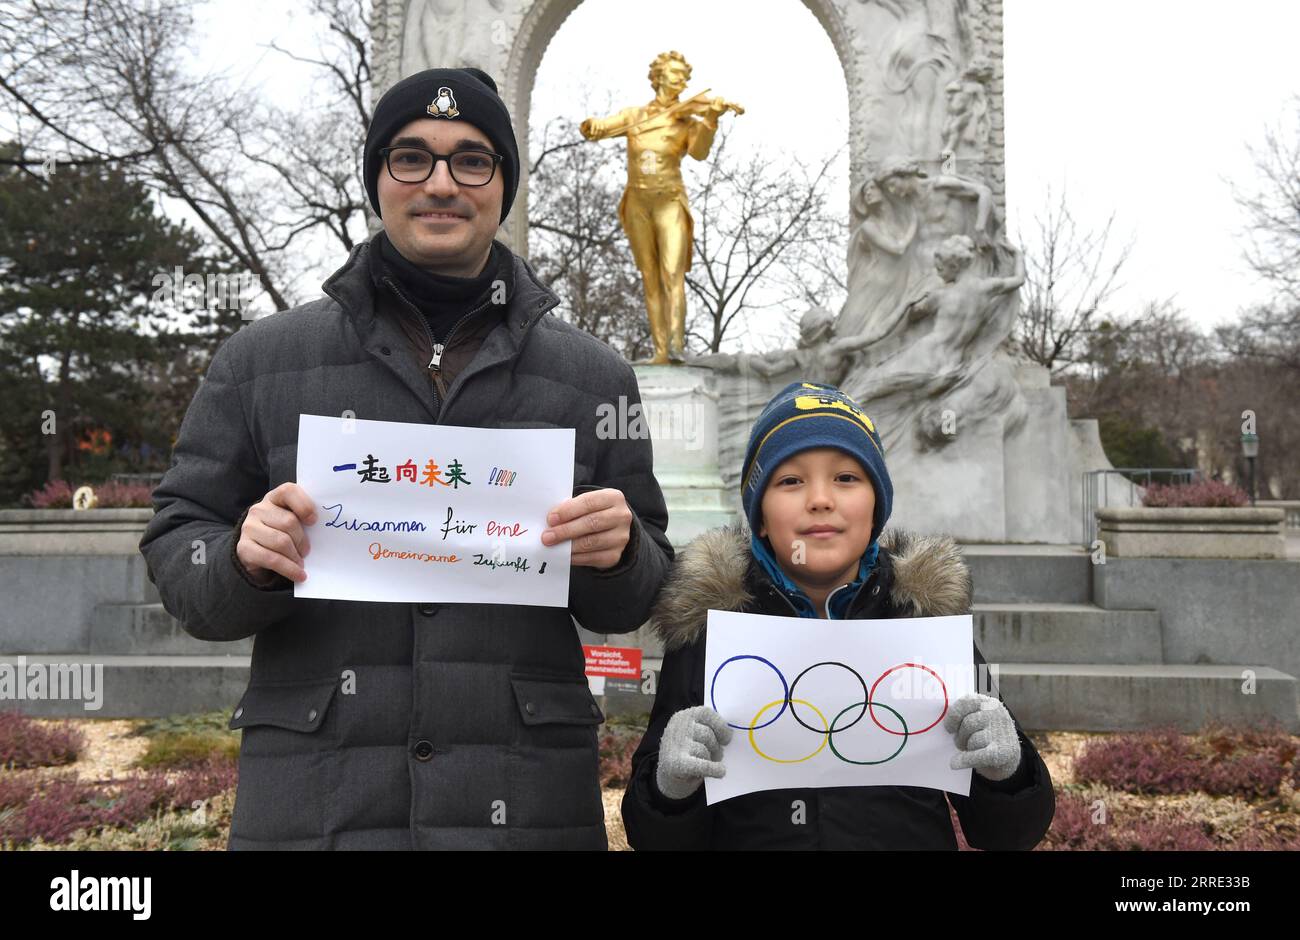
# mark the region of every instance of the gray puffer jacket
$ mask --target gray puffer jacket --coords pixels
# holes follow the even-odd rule
[[[603,439],[596,434],[599,405],[641,401],[634,371],[612,348],[548,313],[559,301],[521,258],[513,257],[514,282],[507,305],[480,311],[466,330],[476,344],[440,396],[407,339],[416,311],[377,291],[367,272],[366,242],[323,285],[327,297],[245,325],[219,348],[182,424],[168,471],[153,495],[156,512],[139,545],[167,610],[195,637],[219,641],[254,636],[250,683],[229,725],[243,730],[239,783],[229,846],[233,849],[607,848],[598,778],[597,726],[604,718],[589,691],[574,620],[599,633],[627,633],[641,626],[673,558],[664,499],[653,472],[648,438]],[[575,493],[605,487],[621,489],[634,513],[632,541],[612,569],[573,568],[568,609],[505,604],[378,603],[295,598],[287,578],[259,590],[233,556],[244,512],[275,486],[295,479],[298,414],[342,415],[346,410],[363,419],[494,428],[575,428]]]

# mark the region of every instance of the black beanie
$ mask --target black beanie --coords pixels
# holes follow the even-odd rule
[[[464,121],[480,129],[503,156],[500,171],[504,174],[501,222],[506,219],[518,190],[519,172],[518,149],[509,112],[497,92],[496,82],[485,72],[475,67],[430,69],[413,74],[396,83],[382,96],[374,111],[365,142],[363,171],[370,202],[376,214],[381,216],[378,195],[378,174],[383,168],[383,161],[379,152],[404,125],[420,118],[442,118]],[[444,88],[452,93],[442,109],[436,102]]]

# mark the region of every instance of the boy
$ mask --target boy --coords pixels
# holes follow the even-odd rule
[[[968,845],[985,849],[1030,849],[1043,838],[1054,814],[1054,796],[1047,768],[1006,707],[994,696],[971,694],[953,701],[943,722],[960,750],[952,766],[975,768],[968,797],[924,787],[880,786],[768,790],[706,805],[703,778],[725,775],[724,749],[733,731],[705,701],[704,662],[707,610],[715,609],[811,618],[868,619],[965,614],[972,604],[970,578],[952,539],[883,531],[891,510],[892,490],[878,431],[854,401],[832,386],[792,382],[768,403],[752,430],[742,473],[742,501],[751,533],[738,526],[715,529],[696,538],[678,556],[654,606],[652,621],[666,648],[649,728],[633,758],[633,775],[621,805],[629,842],[634,849],[956,849],[948,803],[953,804]],[[975,666],[986,664],[976,646]]]

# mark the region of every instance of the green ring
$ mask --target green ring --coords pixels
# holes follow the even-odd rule
[[[832,753],[839,759],[844,762],[856,765],[872,765],[885,763],[895,758],[903,749],[908,739],[907,725],[900,713],[891,707],[880,702],[872,703],[872,707],[881,707],[890,711],[898,718],[903,727],[903,734],[899,747],[894,753],[883,759],[875,761],[857,761],[844,757],[835,747],[833,737],[838,719],[852,709],[862,707],[865,703],[853,703],[835,716],[831,723],[828,739]]]

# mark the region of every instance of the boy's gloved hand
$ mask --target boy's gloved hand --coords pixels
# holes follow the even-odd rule
[[[684,709],[672,715],[665,728],[659,746],[656,783],[660,792],[670,799],[684,799],[690,796],[700,787],[705,777],[721,778],[726,774],[722,759],[723,747],[732,739],[732,730],[721,716],[711,707],[702,705]]]
[[[998,781],[1007,779],[1015,772],[1021,762],[1021,747],[1012,717],[1004,705],[995,697],[977,693],[971,693],[962,696],[952,703],[944,719],[944,726],[947,731],[956,735],[956,745],[961,752],[953,757],[950,763],[952,769],[972,768],[987,780]]]

